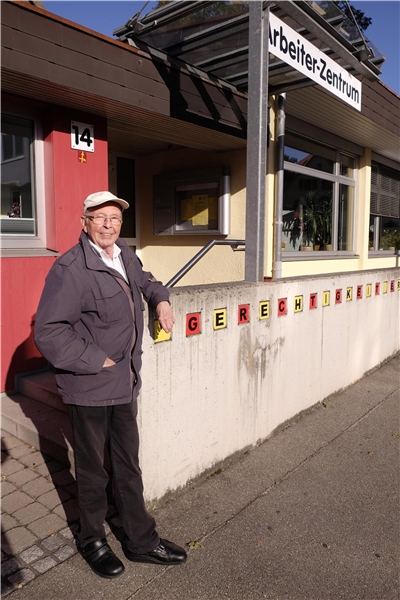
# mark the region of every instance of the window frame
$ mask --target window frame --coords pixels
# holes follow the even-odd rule
[[[351,151],[346,148],[346,144],[340,145],[329,143],[323,143],[319,139],[297,132],[296,130],[287,128],[285,134],[285,147],[287,134],[318,145],[333,149],[335,152],[335,160],[333,173],[312,168],[288,161],[283,160],[284,172],[289,171],[333,183],[332,206],[332,250],[317,251],[313,249],[306,253],[288,250],[282,253],[282,260],[292,260],[323,259],[335,257],[353,257],[357,256],[356,249],[356,235],[357,229],[356,225],[357,213],[357,185],[359,158],[352,148]],[[353,188],[353,197],[351,207],[352,214],[351,215],[352,220],[349,232],[349,250],[338,250],[338,244],[340,189],[340,184]],[[345,176],[340,174],[340,158],[342,154],[353,158],[354,162],[352,177]]]
[[[25,250],[46,248],[46,226],[45,203],[45,186],[43,126],[38,116],[28,111],[23,111],[9,110],[3,105],[1,114],[5,116],[15,117],[32,121],[33,125],[33,164],[31,168],[32,184],[34,192],[34,212],[36,224],[36,235],[25,234],[0,234],[1,248],[5,250],[12,249]]]
[[[372,212],[371,208],[372,198],[373,188],[374,185],[372,179],[373,171],[373,167],[377,167],[377,181],[379,181],[379,190],[377,193],[384,189],[381,185],[382,168],[391,170],[400,174],[400,165],[395,165],[382,157],[373,154],[371,162],[371,188],[370,197],[369,220],[369,231],[371,227],[371,219],[373,219],[373,247],[368,247],[369,256],[378,257],[387,257],[399,254],[399,250],[392,250],[380,248],[382,235],[382,219],[385,218],[393,219],[399,221],[399,230],[400,228],[400,193],[398,198],[399,206],[399,212],[398,216],[393,216],[379,212]],[[378,189],[378,182],[376,186]]]
[[[139,205],[138,198],[137,163],[138,159],[136,155],[122,152],[115,150],[109,150],[108,155],[108,164],[109,190],[117,196],[117,158],[126,158],[134,161],[135,171],[135,237],[124,237],[122,238],[130,248],[134,250],[139,256],[140,250],[139,219]],[[129,199],[127,199],[128,203]]]

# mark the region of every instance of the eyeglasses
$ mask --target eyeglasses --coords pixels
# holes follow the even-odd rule
[[[116,216],[108,217],[100,215],[93,216],[89,215],[84,215],[86,219],[90,219],[94,224],[99,225],[103,225],[109,220],[111,224],[117,226],[121,224],[122,222],[122,218]]]

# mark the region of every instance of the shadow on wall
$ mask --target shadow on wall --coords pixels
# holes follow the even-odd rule
[[[9,368],[7,372],[5,384],[5,389],[9,391],[16,389],[15,376],[21,373],[21,366],[24,372],[30,372],[36,370],[43,369],[49,363],[41,356],[32,356],[32,354],[37,354],[38,352],[34,340],[33,335],[36,313],[32,317],[30,325],[31,330],[28,338],[21,343],[16,349],[11,359]]]
[[[9,399],[19,403],[26,418],[30,420],[38,433],[39,439],[37,450],[41,452],[48,470],[48,477],[52,482],[65,512],[66,520],[73,533],[75,533],[78,514],[75,498],[75,479],[72,473],[72,466],[68,457],[69,448],[72,444],[72,433],[70,427],[66,427],[57,423],[57,412],[53,410],[45,403],[31,401],[24,396],[12,395]],[[42,369],[49,363],[41,356],[36,358],[25,359],[27,355],[32,355],[32,349],[38,352],[33,338],[33,334],[36,314],[33,314],[31,322],[31,331],[29,336],[14,352],[7,375],[7,380],[12,382],[12,388],[19,388],[14,382],[15,375],[21,368],[20,364],[29,365],[29,372]],[[51,430],[52,443],[57,447],[57,461],[49,455],[49,443],[47,434]],[[49,370],[49,377],[53,372]]]
[[[35,401],[23,395],[11,395],[10,400],[18,402],[25,417],[31,421],[38,434],[39,440],[36,448],[42,455],[48,471],[47,477],[52,483],[59,499],[54,509],[61,504],[65,514],[65,518],[75,538],[79,527],[79,513],[76,498],[76,482],[73,474],[74,470],[69,458],[69,448],[73,446],[73,437],[69,419],[65,421],[61,397],[59,397],[60,411],[39,400]],[[112,469],[107,446],[105,450],[105,468],[109,476],[109,483],[106,490],[109,508],[106,520],[118,539],[122,539],[122,533],[118,520],[114,523],[116,512],[113,486],[112,481]],[[15,373],[20,372],[21,357],[25,357],[28,352],[32,355],[32,348],[38,353],[33,337],[36,313],[31,319],[31,331],[29,336],[16,350],[11,361],[7,377],[14,384]],[[48,389],[53,390],[53,395],[57,393],[54,370],[42,356],[35,359],[30,359],[29,364],[31,368],[28,373],[39,369],[43,371],[44,366],[48,365]],[[13,557],[13,550],[7,539],[7,533],[2,531],[2,548],[9,557]],[[2,460],[7,458],[7,454],[2,451]],[[56,461],[52,456],[56,448]],[[40,497],[31,500],[40,502]],[[11,386],[18,389],[18,384]],[[57,423],[58,413],[61,417]]]
[[[3,529],[3,523],[1,526],[1,547],[3,552],[5,552],[5,556],[2,556],[2,564],[8,554],[10,554],[6,551],[10,548],[10,544],[6,533]],[[2,439],[1,442],[1,457],[2,473],[3,471],[3,463],[9,459],[9,453],[7,448]]]

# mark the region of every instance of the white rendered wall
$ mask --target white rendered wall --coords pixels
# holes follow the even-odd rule
[[[171,340],[157,343],[147,334],[144,340],[143,371],[143,386],[140,398],[139,424],[141,431],[141,458],[147,500],[152,501],[185,484],[191,479],[234,453],[265,439],[281,424],[335,392],[355,382],[366,372],[400,350],[400,269],[379,270],[256,284],[237,283],[174,289],[170,295],[177,322]],[[201,312],[201,333],[187,337],[186,332],[186,314]],[[213,329],[214,309],[227,308],[227,329]],[[250,304],[250,322],[238,325],[238,305]],[[259,302],[270,300],[270,318],[259,321]],[[278,301],[287,297],[287,315],[278,316]],[[303,312],[294,312],[295,296],[303,296]],[[317,294],[317,308],[309,309],[310,294]],[[342,302],[335,304],[335,292],[342,288]],[[352,288],[352,301],[346,301],[347,288]],[[323,299],[327,300],[326,292],[330,294],[329,305],[322,306]],[[362,297],[357,300],[357,286],[361,286]],[[375,283],[380,283],[380,294],[375,293]],[[371,296],[367,297],[367,284],[371,284]]]

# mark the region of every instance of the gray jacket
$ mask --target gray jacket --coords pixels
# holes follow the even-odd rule
[[[140,261],[123,240],[117,239],[132,292],[135,317],[134,321],[127,294],[115,278],[122,277],[114,270],[108,268],[90,245],[86,234],[82,232],[78,243],[58,259],[49,272],[37,311],[34,336],[37,347],[46,359],[56,367],[56,379],[59,390],[65,403],[90,406],[103,406],[128,403],[137,397],[140,387],[141,349],[144,325],[143,315],[144,307],[142,296],[155,307],[159,302],[169,300],[169,291],[148,272],[143,271]],[[136,339],[132,354],[130,355],[133,327],[136,327]],[[104,361],[108,357],[116,362],[114,366],[103,368]],[[133,372],[134,386],[131,390],[131,368]]]

